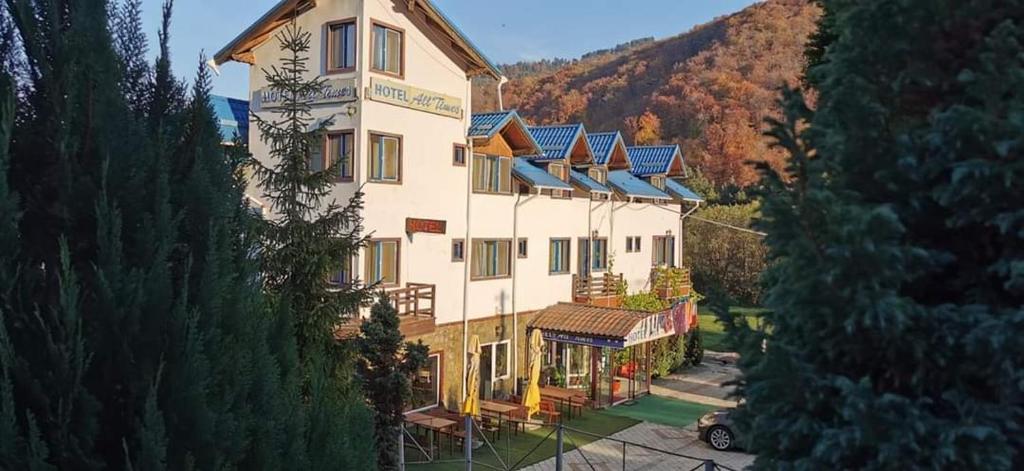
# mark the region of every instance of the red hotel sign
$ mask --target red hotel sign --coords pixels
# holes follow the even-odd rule
[[[419,219],[413,218],[406,218],[406,232],[410,234],[417,233],[444,234],[446,233],[446,221],[440,220]]]

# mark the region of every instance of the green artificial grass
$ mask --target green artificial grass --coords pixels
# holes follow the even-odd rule
[[[503,430],[500,439],[492,444],[502,460],[507,460],[505,464],[511,465],[526,456],[517,467],[523,467],[554,457],[556,445],[555,433],[544,439],[554,427],[546,426],[539,429],[521,432],[517,435],[508,435],[507,430]],[[611,435],[639,423],[639,419],[611,413],[607,410],[586,410],[582,417],[575,417],[564,422],[566,427],[582,430],[600,436]],[[442,453],[439,460],[460,460],[455,462],[422,464],[408,464],[407,469],[411,471],[462,470],[466,467],[462,459],[463,451],[456,446],[454,455],[449,453],[447,437],[442,437]],[[494,453],[484,444],[473,451],[473,462],[502,468]],[[564,438],[564,451],[574,450],[576,446],[582,446],[598,439],[588,435],[566,431]],[[406,452],[407,461],[424,460],[422,454],[407,447]],[[540,446],[526,457],[528,452],[541,442]],[[488,434],[486,439],[493,440],[492,436]],[[484,466],[479,466],[480,469],[489,469]]]
[[[606,413],[659,424],[682,428],[696,422],[702,415],[717,408],[712,406],[663,397],[648,395],[639,399],[632,405],[623,404],[607,410]]]

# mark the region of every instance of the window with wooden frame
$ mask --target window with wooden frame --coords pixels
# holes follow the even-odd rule
[[[628,236],[626,242],[626,253],[636,253],[641,251],[641,236]]]
[[[549,274],[565,274],[569,273],[570,267],[571,241],[567,238],[550,239],[549,250]]]
[[[369,150],[369,181],[387,183],[401,183],[402,136],[371,132]]]
[[[475,280],[505,278],[510,276],[511,256],[512,241],[508,239],[474,239],[471,254],[472,261],[471,278]]]
[[[528,239],[524,238],[520,238],[517,242],[517,258],[523,259],[528,257]]]
[[[591,259],[591,267],[593,271],[605,271],[608,267],[608,238],[593,238],[591,241],[591,250],[592,254]]]
[[[465,145],[457,143],[453,145],[453,155],[452,162],[454,166],[466,166],[466,158],[467,148]]]
[[[406,411],[420,411],[430,409],[440,405],[443,379],[443,352],[430,353],[424,365],[413,375],[411,382],[411,396]]]
[[[353,259],[350,257],[344,257],[339,268],[330,275],[328,282],[334,287],[341,287],[349,285],[353,282]]]
[[[592,179],[600,183],[605,184],[607,181],[607,173],[605,169],[595,167],[588,170],[588,176]]]
[[[464,262],[465,258],[465,241],[462,239],[456,239],[452,241],[451,258],[453,262]]]
[[[675,267],[675,236],[653,236],[653,243],[652,264],[655,266],[660,266]]]
[[[356,66],[357,43],[356,24],[355,18],[328,23],[326,27],[327,33],[327,62],[326,73],[331,74],[349,72],[354,71]]]
[[[354,132],[350,130],[346,131],[334,131],[328,132],[325,136],[324,148],[325,152],[322,154],[326,156],[323,162],[323,166],[336,169],[335,177],[338,182],[349,182],[353,180],[353,176],[354,168],[352,156],[355,148],[354,143]]]
[[[483,193],[488,193],[511,194],[511,172],[512,160],[508,157],[477,154],[473,154],[473,188],[474,192]]]
[[[376,21],[372,21],[372,48],[373,54],[371,65],[373,71],[402,78],[404,74],[404,31],[400,28]]]
[[[400,281],[399,272],[400,248],[400,239],[372,239],[367,242],[365,251],[366,255],[365,262],[366,283],[370,285],[378,283],[382,286],[398,286]]]
[[[650,179],[650,184],[655,187],[661,190],[665,190],[665,182],[663,176],[651,176]]]
[[[564,182],[569,182],[569,167],[562,163],[552,162],[554,163],[549,163],[547,167],[548,173],[554,176]],[[571,197],[571,190],[551,190],[551,196],[557,198],[567,198]]]

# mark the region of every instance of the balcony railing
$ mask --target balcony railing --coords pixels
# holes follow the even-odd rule
[[[692,282],[690,269],[686,268],[666,267],[660,267],[652,269],[651,281],[655,291],[662,299],[672,299],[690,295],[692,290]]]
[[[412,283],[406,283],[405,288],[395,288],[387,291],[400,317],[404,316],[435,317],[435,304],[436,286],[432,284]]]
[[[573,275],[573,296],[574,302],[592,304],[610,307],[617,307],[621,304],[620,287],[624,278],[622,274],[606,273],[601,274],[588,277],[581,277],[578,275]]]

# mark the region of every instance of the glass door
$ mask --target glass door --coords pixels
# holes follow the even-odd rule
[[[582,280],[590,277],[591,267],[590,259],[591,261],[590,240],[587,238],[580,238],[578,245],[578,268],[577,273]]]

